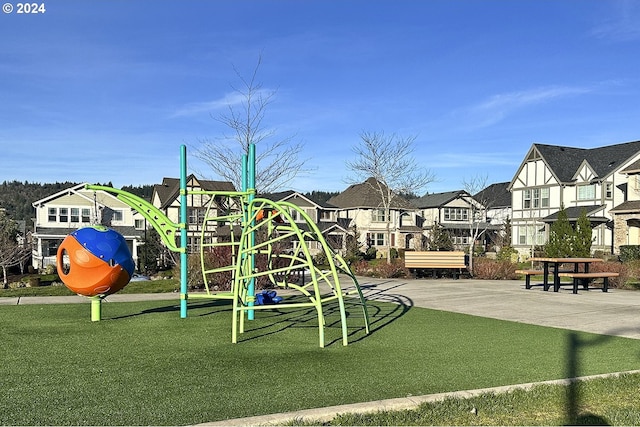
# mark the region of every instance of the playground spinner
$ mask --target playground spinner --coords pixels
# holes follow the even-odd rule
[[[169,250],[180,254],[180,317],[186,319],[189,299],[203,298],[232,300],[232,342],[236,343],[245,329],[245,320],[253,320],[256,312],[261,310],[311,307],[316,309],[320,348],[325,346],[325,315],[329,306],[337,303],[340,317],[343,345],[348,345],[348,336],[346,306],[359,306],[362,311],[365,331],[369,334],[369,323],[366,302],[358,282],[343,258],[329,246],[315,222],[297,205],[287,202],[277,202],[255,196],[255,145],[250,144],[248,152],[242,159],[242,191],[210,191],[189,189],[187,179],[186,146],[180,146],[180,223],[176,224],[161,211],[143,199],[125,191],[99,185],[87,185],[88,189],[111,192],[120,200],[137,211],[154,227]],[[207,201],[205,214],[200,232],[200,257],[205,288],[205,292],[189,293],[187,283],[187,250],[188,196],[198,196]],[[275,287],[297,290],[303,297],[289,303],[286,299],[276,305],[256,305],[256,282],[259,278],[266,279]],[[207,264],[207,253],[218,247],[226,247],[225,253],[231,253],[231,262],[227,265],[214,267]],[[231,290],[224,292],[215,291],[211,278],[215,273],[224,273],[231,276]],[[309,242],[314,242],[327,259],[327,268],[319,269],[314,263],[309,248]],[[212,228],[228,227],[230,236],[222,241],[209,238]],[[344,287],[340,280],[346,277],[351,283]],[[256,257],[261,259],[261,267],[257,268]],[[100,304],[97,298],[91,302]],[[238,237],[235,229],[241,230]]]

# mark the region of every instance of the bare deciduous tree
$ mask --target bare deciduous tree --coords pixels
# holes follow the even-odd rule
[[[469,203],[471,211],[469,217],[469,271],[473,276],[473,256],[476,242],[480,239],[484,237],[489,227],[489,222],[487,218],[487,211],[495,206],[497,195],[488,191],[482,192],[487,186],[488,178],[486,175],[476,175],[471,178],[463,180],[462,184],[465,191],[474,197],[469,197]]]
[[[246,79],[234,68],[241,83],[240,87],[231,86],[235,93],[237,102],[227,104],[228,111],[214,118],[232,131],[232,135],[226,135],[213,141],[201,140],[193,155],[209,166],[217,176],[234,184],[237,189],[241,189],[242,163],[242,156],[248,153],[249,145],[253,143],[256,147],[256,188],[259,193],[267,193],[281,189],[298,176],[308,170],[305,169],[306,159],[300,159],[303,145],[293,140],[293,136],[275,140],[275,129],[267,128],[263,122],[268,107],[273,101],[276,91],[264,89],[257,79],[260,66],[262,61],[261,56],[250,78]]]
[[[3,288],[7,287],[8,281],[7,270],[11,267],[18,265],[26,260],[24,259],[30,255],[31,250],[29,246],[25,244],[21,244],[18,240],[19,234],[16,222],[6,216],[4,212],[0,211],[0,265],[3,275]]]
[[[353,148],[357,158],[353,161],[347,161],[347,167],[356,175],[356,179],[351,179],[352,182],[360,182],[364,180],[372,186],[379,196],[379,208],[383,210],[382,217],[386,223],[385,227],[386,239],[386,254],[387,262],[391,262],[390,251],[391,247],[390,242],[392,224],[391,209],[398,200],[401,194],[416,194],[427,185],[435,180],[433,173],[429,170],[419,167],[413,155],[416,136],[399,136],[395,134],[387,135],[383,132],[362,132],[360,136],[361,142]]]

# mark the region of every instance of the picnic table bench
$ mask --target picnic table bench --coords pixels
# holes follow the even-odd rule
[[[466,254],[462,251],[407,251],[405,254],[405,267],[414,272],[418,273],[422,270],[431,270],[433,277],[436,277],[437,272],[443,270],[452,270],[455,280],[462,273],[462,269],[467,269]]]
[[[590,272],[588,267],[592,264],[602,262],[600,258],[574,257],[534,257],[530,259],[533,262],[541,262],[543,266],[542,270],[538,269],[528,269],[516,270],[516,274],[521,274],[525,276],[525,288],[529,289],[534,286],[531,282],[531,276],[543,276],[543,283],[539,284],[544,287],[545,292],[553,285],[554,293],[560,290],[561,283],[560,279],[566,277],[572,279],[573,291],[574,295],[578,293],[578,285],[582,284],[584,289],[588,289],[588,284],[597,279],[603,279],[602,292],[608,292],[608,279],[611,277],[618,277],[619,274],[614,272]],[[560,268],[567,265],[572,266],[572,268],[565,270]],[[549,276],[552,276],[552,281],[549,280]]]
[[[620,273],[612,272],[559,272],[558,275],[560,277],[568,277],[573,279],[573,293],[576,294],[578,293],[578,285],[581,284],[585,290],[588,289],[589,284],[596,279],[603,279],[602,292],[608,292],[608,279],[611,277],[618,277]]]
[[[515,273],[520,274],[525,276],[525,289],[531,289],[532,286],[531,281],[531,276],[542,276],[546,273],[542,270],[527,269],[525,270],[516,270]],[[546,279],[544,284],[544,290],[547,291],[550,285]],[[547,275],[553,273],[547,272]]]

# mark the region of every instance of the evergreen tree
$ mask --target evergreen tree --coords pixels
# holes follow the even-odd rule
[[[568,219],[568,216],[564,207],[561,207],[556,221],[551,225],[550,230],[549,240],[544,249],[547,257],[570,257],[573,252],[573,243],[575,239],[575,233]]]
[[[577,221],[576,225],[574,243],[572,255],[578,257],[589,257],[591,254],[591,247],[593,239],[592,236],[592,229],[591,224],[586,214],[586,211],[583,209]]]
[[[431,238],[429,244],[429,250],[443,251],[454,250],[454,245],[451,238],[450,234],[445,230],[441,224],[435,223],[433,228],[431,232]]]

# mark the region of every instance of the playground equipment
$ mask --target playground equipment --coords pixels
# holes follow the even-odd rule
[[[92,298],[92,321],[100,320],[100,300],[106,296],[120,290],[128,284],[133,274],[135,267],[133,259],[123,236],[113,230],[106,227],[98,225],[79,229],[68,235],[59,247],[57,253],[57,271],[64,284],[73,292]]]
[[[320,348],[325,346],[325,312],[328,305],[337,304],[339,310],[343,345],[348,345],[346,305],[359,306],[362,310],[365,332],[369,333],[367,306],[359,285],[343,258],[331,249],[313,220],[299,206],[286,202],[277,202],[255,196],[255,146],[250,144],[248,153],[243,158],[241,191],[209,191],[189,189],[187,184],[186,147],[181,145],[180,158],[181,169],[180,182],[180,222],[176,223],[147,201],[125,191],[103,186],[87,185],[87,189],[100,190],[115,194],[118,199],[135,209],[156,229],[167,249],[180,254],[181,273],[180,282],[180,311],[182,319],[187,317],[188,300],[200,298],[231,300],[233,305],[232,342],[237,343],[239,334],[245,332],[245,320],[253,320],[256,310],[313,307],[317,312]],[[187,235],[188,227],[187,196],[205,201],[206,211],[200,229],[200,255],[205,288],[205,293],[187,293]],[[297,290],[305,299],[291,302],[278,299],[278,304],[256,304],[256,280],[268,281],[275,287]],[[314,244],[326,257],[328,266],[323,271],[314,265],[309,245]],[[230,276],[231,291],[216,291],[211,279],[221,274]],[[209,265],[210,254],[216,250],[229,256],[228,262],[215,266]],[[212,238],[212,230],[229,230],[226,239]],[[342,286],[339,273],[350,281],[349,289]],[[303,219],[299,223],[294,218]]]

